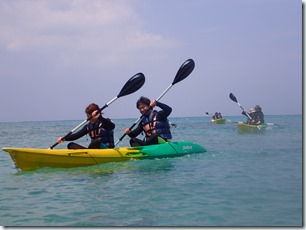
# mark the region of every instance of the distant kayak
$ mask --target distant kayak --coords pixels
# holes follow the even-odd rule
[[[266,124],[260,125],[254,125],[243,123],[239,123],[238,122],[237,127],[238,132],[243,133],[257,133],[263,131],[267,126]]]
[[[200,145],[192,142],[169,142],[162,144],[145,146],[131,147],[125,147],[110,149],[79,149],[75,150],[69,149],[48,149],[26,148],[2,148],[2,150],[9,153],[17,168],[24,170],[33,170],[41,168],[66,168],[88,166],[111,162],[127,161],[133,159],[146,159],[163,158],[183,156],[188,154],[201,153],[206,152],[206,149]]]
[[[224,124],[226,120],[225,118],[220,118],[218,119],[212,119],[211,122],[218,124]]]

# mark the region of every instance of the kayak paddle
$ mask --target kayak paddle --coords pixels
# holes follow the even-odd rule
[[[115,97],[103,106],[99,111],[100,112],[107,107],[116,100],[121,97],[124,96],[131,94],[135,92],[142,87],[145,82],[145,77],[143,73],[137,73],[127,81],[117,96]],[[66,138],[82,126],[91,119],[92,119],[93,116],[90,116],[80,124],[73,129],[66,135],[62,138],[64,139]],[[51,146],[50,149],[52,149],[58,144],[57,142]]]
[[[244,109],[240,104],[236,98],[233,93],[230,93],[229,95],[230,99],[238,104],[243,111],[246,111]],[[251,121],[252,119],[247,111],[246,114]],[[260,131],[260,128],[257,124],[256,126]]]
[[[172,86],[188,77],[193,70],[195,66],[195,62],[191,59],[188,59],[181,65],[173,81],[168,87],[156,100],[156,102],[160,100],[170,89]],[[140,116],[129,129],[131,130],[147,113],[152,108],[151,105],[149,109],[145,111],[145,113]],[[126,134],[123,135],[123,136],[119,138],[119,140],[115,143],[115,147],[120,141],[122,141]]]

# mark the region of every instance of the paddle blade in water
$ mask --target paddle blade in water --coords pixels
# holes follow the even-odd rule
[[[229,96],[231,100],[237,103],[238,102],[235,96],[231,93],[230,92]]]
[[[136,74],[128,80],[121,90],[117,97],[125,96],[135,92],[142,87],[145,82],[145,77],[143,73],[138,73]]]
[[[173,79],[172,85],[173,85],[185,79],[193,70],[195,66],[195,62],[191,59],[186,60],[183,64],[182,64],[177,73],[174,80]]]

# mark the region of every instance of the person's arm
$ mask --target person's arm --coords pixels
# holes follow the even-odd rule
[[[88,133],[87,125],[84,125],[82,129],[75,133],[70,134],[69,136],[64,139],[62,137],[58,138],[58,143],[60,143],[64,141],[72,141],[78,139],[82,137]]]
[[[244,109],[242,113],[242,114],[248,117],[247,114],[247,113]]]
[[[134,138],[132,137],[137,137],[143,130],[141,124],[139,123],[137,127],[132,131],[128,128],[125,129],[125,135],[126,133],[129,137]]]
[[[264,115],[261,111],[261,123],[264,124]]]
[[[172,108],[169,106],[160,102],[156,102],[156,106],[160,107],[162,110],[157,113],[157,119],[160,120],[166,120],[171,113],[172,112]]]
[[[115,125],[109,118],[105,118],[101,116],[100,115],[99,119],[102,123],[102,126],[104,129],[111,130],[115,129]]]
[[[256,116],[256,124],[261,125],[259,124],[264,124],[264,117],[262,116],[264,116],[262,112],[259,112]]]

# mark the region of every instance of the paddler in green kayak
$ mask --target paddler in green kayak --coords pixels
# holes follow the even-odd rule
[[[97,104],[92,103],[84,110],[88,118],[92,116],[88,124],[84,125],[82,129],[75,133],[70,134],[69,136],[64,139],[60,136],[56,142],[61,143],[64,141],[72,141],[80,138],[87,134],[91,137],[91,142],[88,147],[89,149],[114,148],[114,138],[113,131],[116,125],[108,118],[104,118],[101,112],[97,113],[100,109]],[[72,142],[67,145],[68,149],[84,149],[85,147]]]
[[[223,118],[220,112],[218,113],[219,112],[215,112],[215,113],[212,118],[212,119],[217,120],[218,119],[222,119]]]
[[[151,100],[143,96],[137,101],[136,106],[139,111],[143,116],[138,125],[134,130],[130,130],[130,128],[126,128],[124,131],[130,138],[131,136],[130,143],[131,146],[140,146],[158,144],[167,142],[171,141],[172,137],[169,124],[168,117],[172,111],[172,108],[167,105],[162,103],[155,100],[149,101]],[[145,138],[142,140],[136,137],[143,132],[145,133]],[[153,109],[156,105],[162,110],[158,111]]]

